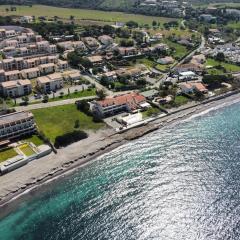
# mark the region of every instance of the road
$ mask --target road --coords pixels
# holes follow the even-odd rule
[[[60,106],[70,104],[74,104],[76,101],[81,100],[91,100],[97,97],[95,96],[90,96],[86,97],[83,97],[79,98],[69,99],[57,101],[50,102],[44,103],[33,104],[25,106],[21,106],[15,107],[13,108],[17,111],[27,111],[37,109],[47,108],[49,107]]]
[[[184,63],[185,60],[189,58],[189,59],[193,57],[196,53],[197,52],[201,52],[205,47],[206,41],[203,35],[201,38],[201,42],[200,46],[196,49],[194,50],[190,53],[188,55],[172,68],[174,70],[175,67],[180,65]]]

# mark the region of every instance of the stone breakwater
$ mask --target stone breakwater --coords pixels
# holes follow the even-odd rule
[[[177,123],[180,121],[187,119],[192,116],[197,116],[209,110],[213,110],[219,107],[223,107],[234,103],[240,101],[240,94],[227,95],[228,98],[219,98],[214,101],[211,101],[189,107],[155,120],[143,126],[130,129],[123,133],[115,133],[109,129],[105,129],[104,131],[91,134],[88,139],[80,141],[80,142],[73,144],[66,148],[60,149],[57,155],[52,154],[40,160],[32,162],[32,163],[13,172],[0,177],[1,182],[0,189],[0,208],[9,204],[24,192],[35,189],[45,183],[78,169],[78,167],[83,166],[97,158],[97,157],[114,149],[130,141],[141,137],[158,129],[169,126],[169,124]]]

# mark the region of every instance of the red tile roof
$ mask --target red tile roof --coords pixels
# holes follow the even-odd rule
[[[103,100],[96,102],[103,107],[111,106],[112,105],[119,105],[128,104],[131,109],[135,109],[137,106],[139,104],[147,100],[146,99],[144,96],[143,96],[137,93],[131,93],[123,95],[122,95],[110,98],[107,98]]]

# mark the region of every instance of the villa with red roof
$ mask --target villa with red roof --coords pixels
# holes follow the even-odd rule
[[[146,103],[146,98],[143,96],[137,93],[128,93],[130,94],[126,94],[113,97],[104,99],[104,100],[99,101],[95,101],[91,103],[91,109],[93,113],[101,117],[111,116],[121,112],[130,112],[138,109],[142,107],[140,106]]]

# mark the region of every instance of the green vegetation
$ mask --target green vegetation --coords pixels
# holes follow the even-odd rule
[[[36,135],[32,135],[32,136],[24,138],[25,139],[22,139],[23,142],[32,143],[37,146],[39,146],[43,144],[44,144],[43,140],[41,139]]]
[[[14,149],[12,148],[7,148],[0,150],[0,162],[2,162],[8,160],[10,158],[14,157],[18,155]]]
[[[24,153],[24,155],[28,157],[33,155],[36,154],[33,150],[29,145],[27,142],[26,144],[24,144],[20,146],[19,145],[19,149]]]
[[[218,61],[212,58],[208,58],[205,64],[205,66],[212,66],[213,68],[208,70],[208,73],[211,74],[215,74],[215,75],[224,73],[225,72],[239,72],[240,70],[240,66],[234,64],[223,62]]]
[[[82,112],[78,111],[74,103],[69,105],[59,106],[55,107],[40,109],[32,111],[39,129],[41,131],[54,143],[56,137],[61,136],[67,133],[74,131],[75,121],[79,119],[80,125],[79,130],[97,130],[105,125],[102,123],[95,123],[90,115],[88,116]]]
[[[152,107],[146,110],[147,111],[142,112],[143,118],[146,118],[159,114],[160,111],[161,110],[155,107]]]
[[[137,14],[131,14],[120,12],[109,12],[97,10],[78,9],[64,8],[55,7],[40,5],[33,5],[32,7],[26,6],[17,6],[16,11],[12,12],[6,12],[5,9],[11,7],[8,5],[0,5],[0,16],[13,15],[21,16],[26,15],[33,15],[37,17],[42,16],[52,17],[57,16],[64,19],[69,19],[71,15],[77,20],[87,20],[105,22],[111,22],[113,23],[117,21],[122,22],[134,21],[140,24],[151,24],[153,20],[163,23],[168,22],[174,20],[169,18],[157,17],[148,16]]]
[[[81,91],[76,92],[64,95],[60,97],[51,98],[48,100],[49,102],[62,100],[71,99],[85,97],[91,96],[95,96],[96,94],[96,90],[97,89],[93,88],[92,89]]]
[[[180,59],[184,57],[184,56],[190,52],[187,48],[187,47],[177,43],[171,41],[167,39],[164,40],[164,41],[168,46],[171,50],[171,48],[174,49],[173,53],[171,55],[176,59]]]
[[[186,104],[189,100],[187,97],[183,96],[176,96],[174,102],[174,103],[176,106],[180,106]]]

